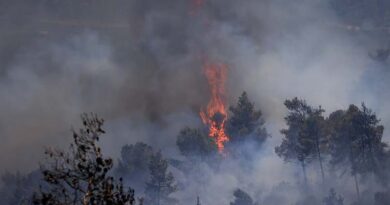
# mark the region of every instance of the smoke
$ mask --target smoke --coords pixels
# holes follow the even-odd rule
[[[269,191],[284,181],[291,183],[296,174],[294,166],[286,165],[273,153],[273,147],[282,141],[278,130],[284,127],[283,117],[286,111],[283,106],[284,99],[297,96],[306,99],[311,105],[322,105],[328,112],[345,108],[351,103],[358,104],[363,101],[377,113],[385,126],[390,124],[388,104],[389,96],[388,66],[373,62],[366,54],[386,39],[374,38],[368,33],[348,31],[346,23],[339,19],[326,1],[250,0],[246,1],[226,0],[206,0],[201,4],[180,0],[155,1],[151,0],[120,1],[70,4],[65,2],[33,4],[21,0],[4,7],[0,31],[5,36],[0,42],[4,46],[0,52],[2,65],[0,69],[0,155],[1,171],[12,170],[28,171],[36,168],[45,146],[62,146],[69,142],[72,125],[77,129],[79,115],[83,112],[95,112],[105,119],[108,135],[101,143],[108,153],[115,157],[119,155],[119,149],[123,144],[144,141],[162,150],[168,157],[177,157],[178,153],[175,142],[178,131],[186,125],[195,127],[201,124],[198,115],[200,107],[207,104],[209,95],[207,84],[201,68],[205,60],[228,65],[228,100],[231,105],[243,90],[247,91],[251,99],[263,113],[272,136],[260,153],[256,152],[255,171],[247,175],[242,174],[236,162],[226,161],[220,170],[230,170],[215,173],[206,166],[200,168],[209,179],[203,190],[194,190],[202,182],[189,181],[187,185],[191,196],[178,192],[178,198],[189,200],[195,193],[201,195],[207,204],[228,202],[234,189],[241,186],[253,196]],[[11,18],[17,19],[19,24],[9,24]]]

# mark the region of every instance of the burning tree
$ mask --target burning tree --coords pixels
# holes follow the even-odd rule
[[[226,65],[222,64],[206,64],[204,67],[204,71],[209,84],[210,89],[211,93],[211,99],[207,106],[206,110],[202,110],[200,113],[200,116],[204,124],[206,124],[209,128],[209,136],[214,139],[217,146],[219,152],[223,154],[225,143],[229,141],[229,138],[225,132],[225,127],[227,120],[227,111],[225,101],[225,84],[227,77],[227,69]]]
[[[49,205],[87,205],[91,204],[102,205],[104,204],[131,205],[135,204],[134,193],[132,189],[125,190],[122,184],[122,179],[117,183],[108,173],[113,166],[113,160],[102,155],[101,149],[97,144],[100,136],[106,132],[102,128],[104,121],[95,115],[88,115],[84,114],[82,117],[83,127],[77,132],[73,130],[73,141],[68,152],[52,149],[47,149],[45,153],[49,160],[41,167],[44,178],[47,185],[41,188],[39,193],[34,194],[33,201],[34,204]]]

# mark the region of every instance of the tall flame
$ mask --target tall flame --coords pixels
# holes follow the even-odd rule
[[[200,116],[204,124],[208,125],[209,129],[209,136],[215,140],[219,153],[223,153],[224,149],[224,143],[230,140],[225,131],[225,125],[227,118],[227,112],[225,102],[225,84],[227,77],[227,66],[223,64],[210,64],[206,63],[204,66],[204,72],[209,84],[211,94],[211,98],[207,106],[207,110],[201,109]]]

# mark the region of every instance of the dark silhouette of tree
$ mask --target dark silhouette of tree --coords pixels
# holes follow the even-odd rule
[[[180,131],[179,135],[178,135],[176,143],[178,147],[181,154],[191,160],[199,159],[203,160],[217,152],[217,148],[215,143],[214,140],[204,133],[201,133],[198,129],[184,128],[184,129]]]
[[[172,173],[168,171],[168,161],[162,158],[161,150],[153,155],[149,164],[150,175],[150,180],[146,184],[145,196],[146,204],[151,205],[158,205],[162,204],[167,205],[173,204],[177,201],[169,196],[169,195],[178,190]]]
[[[197,196],[197,201],[196,205],[201,205],[199,196]]]
[[[325,119],[322,115],[324,111],[321,107],[315,109],[310,107],[309,111],[308,109],[307,117],[304,122],[301,132],[302,137],[301,139],[307,141],[303,144],[313,148],[307,148],[311,150],[311,154],[313,158],[317,159],[320,165],[320,169],[323,183],[324,183],[325,177],[323,163],[323,158],[322,153],[323,153],[327,143],[326,132],[326,126]]]
[[[337,194],[333,188],[331,190],[330,188],[329,195],[323,199],[323,201],[324,205],[342,205],[344,204],[344,200],[342,196],[338,195],[337,197]]]
[[[233,202],[230,203],[230,205],[254,205],[253,199],[251,198],[249,194],[240,189],[236,189],[233,194],[235,198]]]
[[[118,176],[123,176],[125,184],[131,184],[132,187],[142,190],[144,190],[146,181],[150,178],[149,168],[149,164],[154,153],[153,149],[151,146],[141,142],[137,142],[136,144],[128,145],[123,146],[121,150],[121,157],[118,163],[118,166],[115,171]]]
[[[374,52],[376,53],[369,53],[369,56],[372,57],[370,58],[379,62],[384,62],[389,58],[390,54],[390,48],[386,49],[378,49]]]
[[[317,108],[313,108],[305,103],[306,102],[295,97],[294,99],[285,101],[285,105],[289,111],[288,115],[284,118],[289,128],[281,130],[281,132],[284,136],[281,145],[276,147],[275,150],[279,157],[283,158],[285,162],[294,161],[299,162],[302,168],[305,184],[307,183],[306,170],[306,165],[314,159],[318,159],[320,166],[323,181],[324,179],[323,158],[321,154],[324,146],[326,144],[325,125],[325,121],[322,115],[324,111],[321,107]]]
[[[390,191],[386,191],[384,192],[379,192],[375,193],[375,205],[388,205],[390,201]]]
[[[386,151],[387,143],[382,142],[382,138],[384,127],[378,123],[381,122],[372,111],[363,104],[360,110],[356,105],[350,105],[347,111],[336,111],[329,116],[330,126],[332,126],[330,145],[331,159],[330,163],[333,167],[338,168],[349,169],[352,176],[354,177],[356,190],[359,199],[360,197],[358,175],[374,174],[382,183],[386,183],[385,177],[387,172],[385,164],[387,157]]]
[[[21,204],[25,204],[31,201],[32,193],[37,188],[41,178],[42,177],[39,171],[34,171],[26,175],[23,175],[19,173],[13,174],[8,172],[1,176],[2,182],[2,186],[0,190],[0,204],[8,205]]]
[[[227,122],[226,130],[230,138],[229,143],[238,143],[250,140],[258,145],[262,145],[269,135],[266,130],[264,126],[264,120],[262,114],[260,110],[255,110],[254,104],[250,101],[245,91],[239,98],[236,106],[231,106],[229,109],[231,114]]]
[[[93,114],[89,115],[85,114],[82,117],[83,127],[77,132],[73,130],[73,141],[68,152],[55,149],[47,149],[45,153],[48,159],[41,167],[42,172],[46,186],[41,187],[40,192],[34,194],[33,201],[34,204],[49,205],[109,205],[132,205],[135,203],[134,196],[134,190],[130,189],[126,190],[124,189],[121,178],[117,184],[113,177],[107,175],[113,165],[113,160],[102,155],[101,149],[97,144],[101,135],[105,133],[102,127],[104,121]]]

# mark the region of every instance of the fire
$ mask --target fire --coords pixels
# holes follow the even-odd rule
[[[206,63],[204,67],[204,72],[209,84],[211,94],[211,98],[207,106],[207,110],[201,109],[200,116],[204,124],[209,125],[209,136],[215,140],[219,153],[223,153],[224,149],[224,143],[230,140],[225,131],[225,124],[227,120],[227,113],[225,101],[225,84],[227,77],[227,66],[223,64],[208,64]]]

